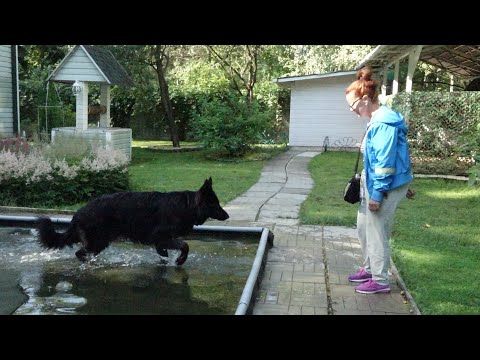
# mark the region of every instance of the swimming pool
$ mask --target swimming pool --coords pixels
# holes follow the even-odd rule
[[[2,216],[0,222],[0,253],[0,270],[16,273],[21,291],[28,296],[28,300],[17,308],[12,314],[173,314],[206,314],[223,315],[251,313],[252,301],[261,276],[267,250],[273,242],[273,234],[266,228],[199,226],[188,236],[182,238],[191,245],[188,261],[181,267],[175,266],[174,261],[178,253],[171,250],[169,258],[161,258],[153,248],[128,242],[116,242],[96,257],[85,263],[80,263],[75,256],[76,246],[59,250],[45,250],[36,241],[32,222],[9,218]],[[16,226],[7,226],[14,222]]]

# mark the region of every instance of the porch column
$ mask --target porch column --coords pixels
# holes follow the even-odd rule
[[[387,80],[388,74],[388,67],[385,67],[383,73],[383,79],[381,89],[381,94],[384,99],[387,94],[387,84],[388,78]]]
[[[397,60],[396,62],[395,60],[394,77],[392,89],[392,94],[397,94],[399,89],[399,84],[398,80],[399,76],[399,60]]]
[[[106,84],[101,84],[100,89],[100,106],[105,106],[106,110],[106,112],[100,114],[100,127],[110,127],[110,121],[111,123],[110,114],[110,85]]]
[[[413,80],[413,75],[421,53],[423,45],[416,45],[410,50],[409,55],[408,72],[406,82],[406,92],[412,92]]]
[[[76,130],[86,130],[88,127],[88,82],[79,82],[80,86],[81,84],[81,89],[80,93],[76,97]]]

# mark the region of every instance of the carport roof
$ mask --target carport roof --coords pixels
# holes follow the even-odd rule
[[[423,45],[419,60],[432,65],[443,69],[452,74],[468,80],[480,77],[480,45]],[[409,52],[415,45],[379,45],[360,62],[357,69],[367,65],[371,67],[376,71],[380,71],[406,56],[408,56]]]

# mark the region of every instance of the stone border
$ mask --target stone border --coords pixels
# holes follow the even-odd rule
[[[469,179],[469,178],[464,176],[446,175],[438,175],[420,174],[413,174],[414,178],[416,177],[419,178],[439,178],[455,180],[468,181]]]
[[[148,146],[146,147],[142,147],[140,148],[161,152],[187,152],[198,151],[203,149],[203,146],[186,146],[182,147],[162,146]]]

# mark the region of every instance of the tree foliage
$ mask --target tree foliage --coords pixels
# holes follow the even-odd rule
[[[281,89],[272,80],[278,77],[352,69],[374,46],[366,45],[219,45],[109,45],[108,48],[132,78],[135,84],[132,88],[113,86],[111,94],[111,114],[113,126],[136,128],[140,124],[150,130],[150,137],[167,135],[177,147],[179,142],[195,132],[193,121],[204,110],[204,104],[217,100],[217,105],[227,97],[243,97],[249,103],[256,102],[269,117],[267,126],[262,130],[264,139],[271,141],[285,141],[288,125],[289,90]],[[43,103],[46,95],[44,81],[73,46],[31,45],[22,48],[21,70],[22,78],[22,119],[30,118],[32,122],[36,119],[36,106]],[[58,90],[49,94],[59,93],[65,106],[74,109],[74,100],[68,87],[58,86]],[[240,102],[233,102],[228,106],[238,106],[237,112],[242,112]],[[98,94],[92,90],[90,101],[95,102]]]
[[[254,97],[254,87],[258,80],[257,77],[259,57],[261,56],[263,46],[259,45],[208,45],[207,48],[215,61],[225,72],[230,80],[231,84],[238,93],[245,96],[248,102],[252,101]]]
[[[219,152],[225,152],[231,157],[242,156],[253,145],[259,142],[261,133],[265,130],[271,116],[268,110],[262,109],[260,104],[255,101],[250,101],[245,97],[240,97],[236,94],[231,93],[226,96],[221,98],[215,98],[208,101],[204,101],[201,105],[200,113],[196,116],[195,127],[195,134],[203,143],[206,148]]]

